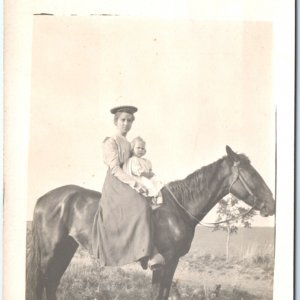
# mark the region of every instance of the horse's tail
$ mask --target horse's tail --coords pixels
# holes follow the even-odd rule
[[[30,230],[27,230],[27,244],[26,267],[26,300],[40,300],[42,297],[43,287],[41,267],[40,239],[38,227],[38,222],[34,216],[32,224],[32,229],[30,235]]]

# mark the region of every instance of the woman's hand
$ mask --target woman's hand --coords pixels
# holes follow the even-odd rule
[[[136,183],[135,187],[137,191],[141,194],[146,195],[148,195],[148,189],[143,185],[137,182]]]

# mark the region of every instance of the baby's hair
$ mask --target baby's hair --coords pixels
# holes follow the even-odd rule
[[[140,142],[146,144],[145,140],[143,139],[139,136],[137,137],[135,137],[131,142],[131,151],[133,151],[134,147],[137,142]]]

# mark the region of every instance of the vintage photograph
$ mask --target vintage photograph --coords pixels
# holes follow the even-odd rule
[[[26,247],[24,255],[24,300],[131,300],[135,299],[172,300],[245,300],[252,299],[263,300],[280,299],[273,296],[276,268],[278,167],[278,104],[274,95],[274,29],[274,25],[271,20],[173,18],[126,16],[116,14],[58,15],[49,11],[32,13],[32,41],[30,69],[30,100],[28,108],[28,125],[26,183]]]
[[[275,161],[275,106],[272,100],[271,87],[272,25],[266,22],[207,22],[146,20],[106,16],[90,18],[35,15],[34,20],[33,43],[31,116],[28,176],[28,252],[27,287],[28,299],[42,299],[43,289],[49,299],[161,299],[271,299],[274,267]],[[210,221],[202,222],[207,214]]]

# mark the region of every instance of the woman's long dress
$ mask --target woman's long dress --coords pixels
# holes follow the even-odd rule
[[[109,166],[103,188],[98,210],[95,217],[93,227],[92,238],[93,254],[99,259],[102,266],[118,266],[130,263],[152,254],[151,210],[150,205],[146,199],[133,189],[135,183],[135,179],[124,172],[121,167],[130,155],[130,144],[123,136],[114,136],[105,140],[103,144],[104,162]]]

